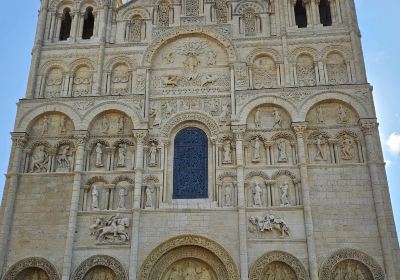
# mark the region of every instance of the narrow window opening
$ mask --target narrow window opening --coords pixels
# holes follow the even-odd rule
[[[329,2],[327,1],[329,0],[320,0],[319,7],[320,19],[320,23],[324,25],[322,26],[331,26],[332,24],[332,16]]]
[[[307,13],[306,9],[302,0],[297,0],[295,7],[295,15],[296,25],[300,28],[306,28],[308,24],[307,19]]]
[[[84,23],[83,28],[82,39],[86,40],[91,38],[93,36],[94,28],[94,21],[93,8],[89,7],[86,10],[84,17]]]
[[[61,21],[61,28],[59,38],[60,41],[64,41],[68,39],[70,36],[72,20],[70,13],[70,9],[69,8],[65,8],[67,9],[64,9]]]

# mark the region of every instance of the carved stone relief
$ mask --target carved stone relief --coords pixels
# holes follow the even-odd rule
[[[280,238],[290,237],[290,233],[288,225],[282,218],[275,214],[274,215],[271,211],[265,215],[259,216],[249,216],[249,230],[250,234],[257,238],[264,238],[273,237],[273,235],[266,235],[265,233],[272,232],[276,230],[280,233]]]
[[[131,119],[127,116],[121,113],[115,112],[109,112],[111,113],[106,113],[102,115],[95,119],[90,128],[90,132],[91,136],[101,136],[120,135],[124,135],[131,134],[132,128],[133,130],[133,125]]]
[[[264,105],[259,107],[258,107],[251,112],[247,121],[249,129],[282,129],[289,128],[291,121],[289,115],[281,108],[270,105]]]
[[[275,63],[273,59],[268,56],[263,56],[265,57],[260,57],[256,59],[253,63],[253,85],[255,89],[269,88],[276,87],[277,85],[277,68]]]
[[[71,135],[73,130],[74,130],[74,126],[72,122],[69,118],[64,115],[60,114],[52,114],[50,113],[37,119],[33,124],[29,132],[30,137],[37,138],[44,138],[62,136],[64,137],[68,135]]]
[[[62,90],[62,85],[64,80],[62,70],[59,68],[52,68],[48,73],[46,77],[44,96],[44,97],[48,98],[57,97],[61,96]]]
[[[41,269],[37,268],[30,268],[26,269],[20,273],[18,275],[16,279],[21,279],[26,280],[24,279],[41,280],[49,280],[49,278],[46,272]]]
[[[45,259],[36,257],[30,257],[32,258],[27,258],[20,261],[11,266],[2,279],[7,280],[24,279],[47,280],[59,280],[60,278],[57,271],[53,265]]]
[[[269,196],[267,189],[268,189],[266,184],[264,181],[264,179],[256,176],[256,177],[251,178],[246,184],[246,194],[247,206],[249,207],[253,207],[257,208],[266,207]]]
[[[308,113],[306,119],[310,124],[312,126],[334,126],[355,125],[358,119],[357,113],[351,108],[347,105],[341,103],[330,101],[318,104],[311,109]]]
[[[126,244],[129,240],[128,229],[130,225],[129,218],[123,217],[118,213],[110,217],[99,217],[95,219],[92,225],[90,225],[90,233],[95,239],[98,244]]]
[[[314,62],[312,57],[307,55],[300,55],[297,60],[296,65],[296,71],[297,81],[298,85],[303,86],[312,86],[316,85],[316,76]]]
[[[48,149],[47,147],[43,145],[39,145],[34,148],[32,152],[30,167],[30,172],[33,173],[41,173],[48,172],[49,170],[49,158]]]
[[[296,274],[295,273],[291,267],[284,263],[280,262],[273,262],[269,264],[268,264],[267,268],[266,268],[264,276],[267,280],[271,279],[278,280],[297,280]]]
[[[196,260],[183,260],[174,264],[165,274],[162,280],[177,280],[181,279],[194,280],[217,280],[216,276],[214,272],[211,267],[204,263]]]
[[[56,159],[56,172],[70,172],[72,171],[73,163],[73,157],[71,145],[67,144],[59,147]]]
[[[117,65],[113,70],[111,76],[111,94],[114,95],[125,95],[130,93],[130,87],[131,75],[130,75],[128,67],[125,65]]]
[[[83,67],[78,68],[74,74],[73,78],[72,89],[72,95],[76,97],[81,96],[87,96],[91,95],[92,87],[92,74],[89,68],[85,66],[81,66]]]
[[[357,279],[358,280],[372,280],[374,279],[371,273],[366,266],[359,262],[354,260],[346,260],[337,264],[334,269],[334,274],[333,279],[336,280]]]
[[[116,277],[115,273],[109,268],[104,266],[96,266],[88,271],[84,277],[83,280],[118,280]]]
[[[332,53],[328,55],[326,64],[327,70],[328,82],[331,84],[345,84],[349,82],[347,66],[345,61],[344,59],[340,54],[336,53]]]
[[[109,256],[101,255],[97,255],[89,258],[82,262],[72,275],[71,280],[88,280],[94,279],[109,280],[128,280],[127,274],[124,268],[119,261]],[[106,278],[101,278],[104,276]],[[98,277],[100,278],[93,278]]]

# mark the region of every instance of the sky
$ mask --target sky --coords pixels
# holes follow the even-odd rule
[[[398,230],[400,229],[400,116],[399,106],[400,100],[397,90],[400,86],[396,83],[400,78],[400,56],[398,52],[400,48],[400,42],[398,16],[398,0],[385,0],[385,5],[378,9],[375,0],[356,0],[360,28],[363,36],[362,38],[368,77],[369,82],[374,86],[374,95],[380,128],[381,136],[387,168],[391,197]],[[0,174],[6,174],[11,144],[9,133],[13,128],[16,110],[16,102],[25,95],[26,86],[30,63],[30,55],[33,44],[40,1],[36,0],[28,1],[8,1],[7,5],[12,7],[0,11],[0,63],[0,118],[1,122],[0,129]],[[0,198],[2,194],[2,190],[5,182],[5,176],[0,176]],[[9,11],[18,11],[18,13],[13,13]]]

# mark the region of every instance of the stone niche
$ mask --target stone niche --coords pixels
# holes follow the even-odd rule
[[[63,114],[59,113],[50,113],[41,116],[34,120],[29,130],[29,136],[33,138],[39,138],[44,137],[42,138],[55,137],[62,137],[71,136],[73,132],[74,128],[74,124],[73,124],[72,120]]]
[[[217,41],[206,36],[198,35],[193,36],[181,36],[163,46],[155,56],[152,63],[154,66],[152,71],[151,86],[152,90],[164,90],[180,88],[187,90],[190,89],[210,89],[212,88],[224,91],[229,91],[230,85],[230,73],[228,63],[228,56],[222,45]]]
[[[254,109],[249,115],[247,121],[247,125],[250,130],[271,130],[276,129],[274,130],[285,129],[290,129],[291,119],[288,113],[283,109],[277,106],[266,104],[267,105],[262,105]]]
[[[110,111],[103,114],[99,116],[94,120],[90,126],[90,135],[93,136],[101,136],[99,137],[109,136],[128,135],[132,133],[133,125],[132,120],[128,116],[123,113]]]
[[[339,126],[345,126],[356,125],[359,119],[358,115],[353,108],[348,105],[344,103],[332,100],[333,101],[329,101],[316,104],[308,113],[306,117],[306,121],[312,126],[332,127]]]

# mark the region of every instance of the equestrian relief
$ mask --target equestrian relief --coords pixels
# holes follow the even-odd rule
[[[123,217],[119,213],[112,216],[108,218],[104,217],[100,217],[96,218],[94,222],[90,227],[90,235],[94,236],[97,244],[126,244],[129,240],[129,236],[126,230],[130,227],[129,218]]]

